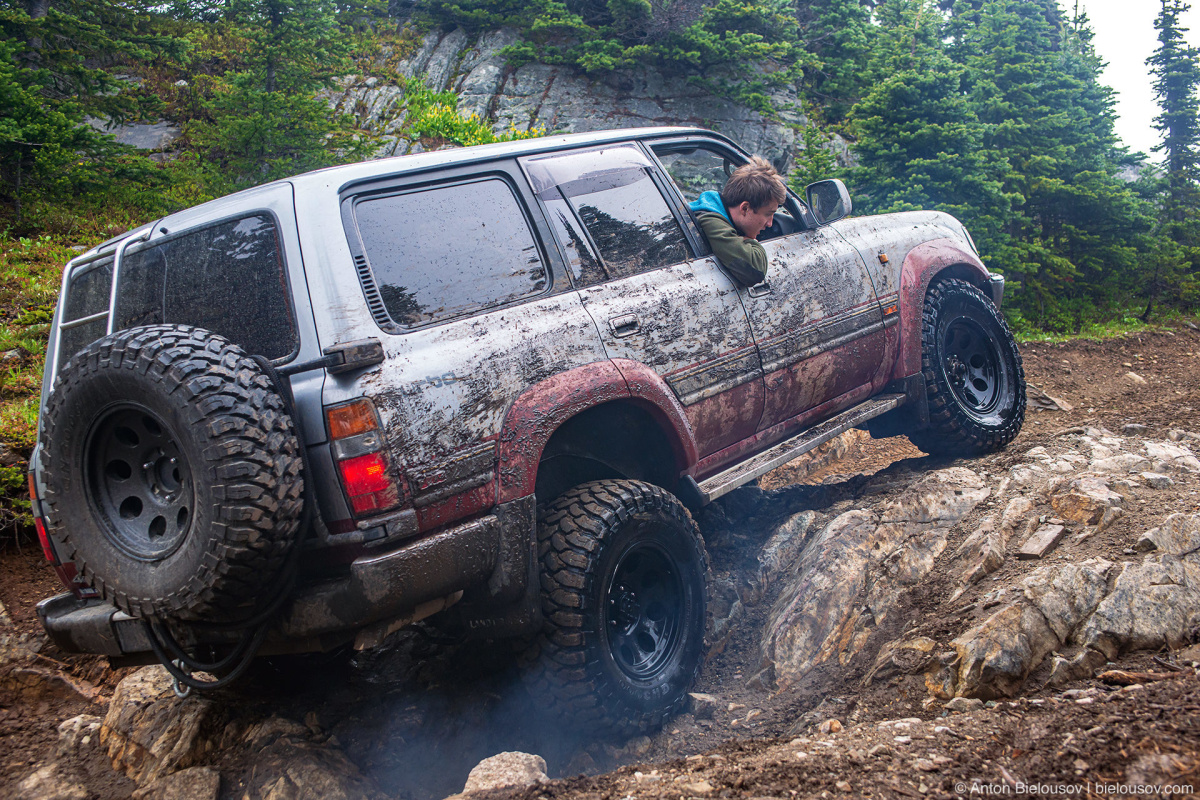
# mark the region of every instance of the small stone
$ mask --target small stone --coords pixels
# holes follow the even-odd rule
[[[700,795],[706,795],[714,792],[714,788],[707,780],[700,780],[700,781],[682,784],[680,788],[689,794]]]
[[[625,751],[635,755],[642,756],[648,753],[652,747],[652,742],[648,736],[640,736],[632,739],[625,745]]]
[[[546,773],[546,762],[541,756],[520,752],[505,752],[483,760],[470,771],[462,794],[508,788],[524,789],[548,781]]]
[[[1090,765],[1085,761],[1081,759],[1076,759],[1073,764],[1074,769],[1080,772],[1086,771]]]
[[[689,707],[691,712],[696,719],[708,719],[712,718],[720,704],[720,699],[710,694],[702,693],[689,693]]]
[[[910,736],[902,735],[898,735],[894,737],[894,741],[898,744],[907,744],[911,743],[912,739]]]
[[[1065,532],[1065,526],[1056,524],[1046,524],[1039,527],[1025,542],[1017,553],[1018,560],[1039,559],[1043,557],[1058,544]]]
[[[1134,423],[1129,423],[1122,426],[1121,433],[1127,435],[1141,435],[1147,433],[1149,429],[1146,425]]]
[[[977,698],[955,697],[950,700],[945,704],[945,708],[950,711],[958,713],[963,713],[978,710],[983,708],[984,704],[982,700]]]
[[[938,766],[931,760],[922,758],[915,761],[914,766],[921,771],[930,772],[938,771]]]
[[[891,755],[891,749],[885,744],[879,743],[870,748],[867,752],[868,756],[884,755],[887,756]]]
[[[844,792],[851,792],[851,784],[846,781],[836,781],[835,786],[839,791]]]
[[[829,734],[838,733],[843,730],[843,725],[838,719],[827,719],[820,724],[817,731],[822,734]]]
[[[1124,379],[1136,386],[1143,386],[1147,385],[1147,380],[1131,371],[1124,374]]]
[[[1141,472],[1140,476],[1150,488],[1157,489],[1166,489],[1173,485],[1174,481],[1166,475],[1156,472]]]

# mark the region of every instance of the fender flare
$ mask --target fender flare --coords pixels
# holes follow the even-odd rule
[[[933,279],[947,270],[954,269],[955,275],[977,284],[987,282],[990,274],[979,257],[959,240],[952,238],[942,238],[923,243],[909,251],[902,265],[900,275],[900,340],[901,356],[892,377],[898,379],[920,373],[922,368],[920,347],[924,298]]]
[[[627,359],[616,359],[588,364],[560,373],[530,386],[517,397],[505,417],[497,441],[497,503],[503,503],[533,494],[541,455],[551,436],[565,422],[580,412],[601,404],[618,400],[631,400],[650,413],[668,437],[681,472],[691,472],[698,460],[694,437],[678,400],[658,375],[645,365]]]

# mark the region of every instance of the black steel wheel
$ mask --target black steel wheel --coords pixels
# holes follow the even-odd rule
[[[930,415],[930,427],[909,436],[925,452],[968,454],[993,451],[1007,445],[1021,430],[1026,407],[1026,388],[1020,355],[1014,338],[996,307],[979,289],[962,280],[952,279],[936,283],[926,295],[922,323],[922,364]]]
[[[539,524],[539,550],[542,572],[544,629],[524,659],[527,680],[536,699],[556,714],[592,732],[625,735],[653,731],[681,707],[701,665],[706,609],[707,557],[691,515],[668,491],[640,481],[609,480],[586,483],[563,494],[542,511]]]
[[[103,535],[132,559],[151,562],[167,557],[179,547],[189,531],[195,506],[195,490],[188,459],[181,447],[178,435],[154,412],[140,403],[121,403],[100,413],[85,451],[85,480]]]
[[[129,329],[106,336],[83,349],[62,366],[46,404],[41,452],[47,530],[60,557],[73,562],[80,579],[126,613],[143,618],[221,623],[246,621],[271,597],[297,536],[303,504],[302,460],[293,426],[283,401],[257,362],[222,336],[190,326],[161,325]]]

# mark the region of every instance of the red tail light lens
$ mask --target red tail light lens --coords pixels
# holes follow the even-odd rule
[[[53,565],[58,566],[60,563],[55,554],[47,533],[43,520],[39,517],[35,517],[34,520],[37,533],[45,558]]]
[[[382,451],[383,438],[380,434],[377,414],[370,401],[365,399],[327,409],[326,414],[335,457],[344,489],[354,515],[358,516],[385,511],[400,505],[400,489],[389,474],[386,457]]]

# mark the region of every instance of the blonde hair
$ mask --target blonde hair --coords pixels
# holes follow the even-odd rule
[[[771,202],[780,205],[786,200],[787,192],[781,176],[769,162],[758,156],[752,156],[747,163],[737,168],[730,177],[720,194],[724,205],[728,208],[736,207],[743,202],[749,202],[752,208],[757,210]]]

